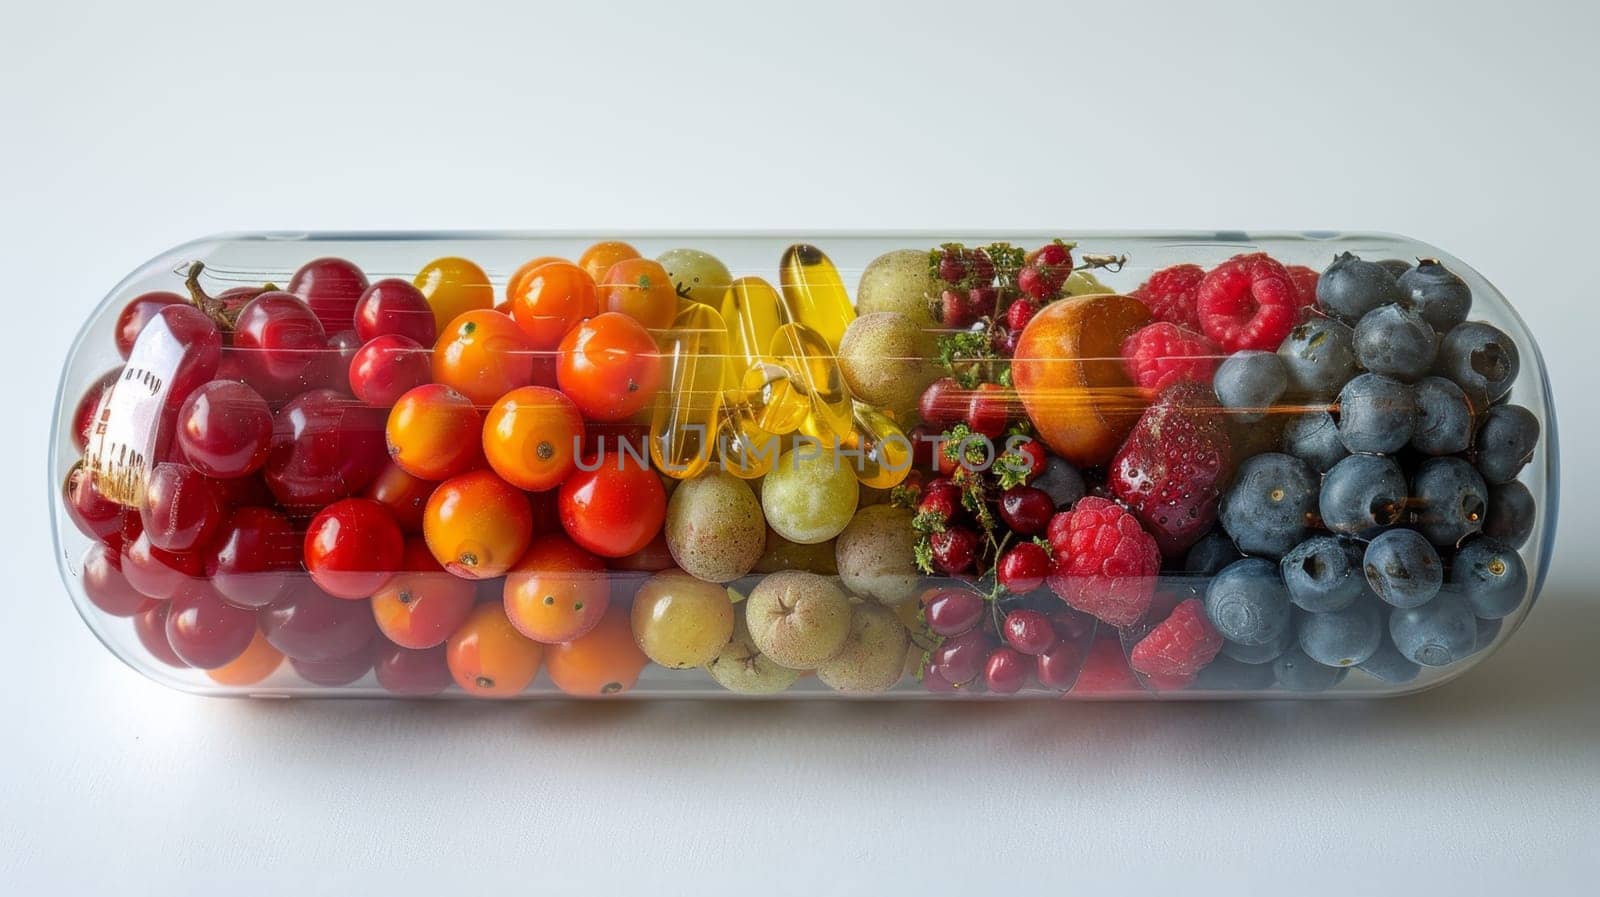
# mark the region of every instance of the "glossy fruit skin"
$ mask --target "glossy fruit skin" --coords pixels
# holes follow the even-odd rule
[[[140,505],[140,514],[143,532],[154,547],[173,552],[186,552],[205,548],[220,530],[224,517],[221,491],[215,481],[207,479],[190,465],[173,462],[156,464],[147,477]]]
[[[479,467],[482,463],[481,433],[484,420],[470,398],[444,384],[426,384],[405,392],[390,410],[385,430],[388,452],[393,462],[412,475],[426,480],[441,481]]]
[[[413,281],[433,311],[437,331],[442,334],[449,323],[463,314],[474,311],[492,309],[494,305],[494,290],[487,275],[479,266],[470,260],[458,257],[443,257],[432,261],[423,267]]]
[[[188,666],[175,652],[167,638],[166,627],[171,602],[156,602],[133,617],[136,636],[149,654],[158,661],[170,667],[183,669]]]
[[[392,578],[399,569],[404,551],[404,538],[398,526],[388,515],[383,505],[370,499],[352,498],[339,501],[325,508],[311,521],[305,536],[304,550],[305,566],[318,586],[335,597],[356,600],[370,597]]]
[[[165,329],[163,342],[176,347],[179,359],[168,374],[169,387],[166,401],[169,408],[175,409],[198,387],[213,378],[221,360],[222,337],[219,330],[209,317],[192,306],[176,304],[162,307],[146,326],[145,332],[157,327]]]
[[[602,241],[588,247],[580,256],[577,263],[592,279],[599,283],[613,266],[621,261],[640,258],[640,253],[630,244],[620,241]]]
[[[296,674],[308,683],[326,688],[340,687],[357,682],[371,671],[381,639],[375,638],[351,654],[325,661],[308,661],[291,657],[289,661]]]
[[[1042,612],[1020,608],[1007,614],[1002,624],[1002,636],[1009,646],[1025,655],[1041,655],[1058,642],[1058,638],[1050,621]]]
[[[410,649],[424,649],[443,644],[469,615],[476,599],[477,587],[473,582],[449,574],[436,561],[422,539],[406,539],[400,571],[372,595],[372,609],[378,628],[387,639],[399,646]]]
[[[427,500],[436,486],[434,482],[415,477],[391,461],[362,493],[363,497],[375,500],[384,505],[390,515],[406,535],[416,535],[422,532],[423,518]]]
[[[663,363],[654,339],[636,320],[617,313],[602,313],[569,331],[560,343],[556,374],[561,390],[575,402],[587,419],[599,421],[620,421],[640,412],[652,403],[664,377]]]
[[[562,485],[558,497],[558,508],[562,527],[577,545],[603,557],[619,558],[641,550],[659,533],[666,517],[666,491],[655,472],[628,453],[607,451],[604,455],[593,456],[570,475]]]
[[[245,384],[231,381],[213,380],[198,388],[185,400],[177,414],[176,443],[190,464],[205,476],[224,479],[248,475],[260,469],[266,461],[273,433],[273,415],[265,399],[256,391]]]
[[[457,685],[471,695],[492,698],[512,697],[524,690],[536,677],[545,653],[545,647],[523,636],[511,625],[500,603],[485,602],[475,606],[468,618],[447,641],[447,660],[452,675]]]
[[[383,408],[391,407],[407,391],[428,383],[432,375],[431,352],[411,338],[401,335],[390,334],[379,336],[361,346],[353,355],[348,368],[348,381],[353,394],[368,405]]]
[[[128,358],[134,343],[146,325],[167,305],[187,305],[187,300],[175,293],[167,291],[152,291],[137,296],[127,304],[119,314],[114,329],[114,340],[119,355],[124,359]]]
[[[554,350],[565,334],[585,319],[596,315],[599,311],[595,281],[581,268],[565,261],[548,262],[534,269],[508,287],[511,314],[526,335],[533,348],[540,350]]]
[[[529,386],[514,390],[497,400],[484,418],[482,428],[482,446],[489,465],[504,479],[523,490],[541,492],[556,488],[576,467],[575,457],[584,440],[584,423],[577,406],[561,392],[543,387]]]
[[[123,506],[104,495],[99,486],[98,477],[85,462],[79,461],[71,468],[63,484],[63,506],[68,516],[83,534],[93,539],[113,544],[120,541],[125,514]]]
[[[947,637],[957,635],[975,627],[987,612],[987,605],[981,596],[968,588],[933,589],[922,597],[923,613],[930,629],[936,635]]]
[[[273,442],[264,471],[266,483],[279,503],[292,513],[309,513],[366,488],[386,463],[383,413],[331,390],[317,389],[298,395],[275,414]]]
[[[85,595],[96,608],[109,615],[119,617],[131,617],[147,609],[154,601],[136,590],[122,573],[120,552],[102,543],[95,543],[90,546],[84,555],[80,579]]]
[[[232,332],[233,349],[248,382],[266,397],[281,400],[304,390],[324,385],[322,365],[329,356],[327,331],[310,305],[286,291],[266,292],[252,300],[240,311]]]
[[[286,290],[306,302],[326,332],[333,333],[349,328],[352,324],[356,306],[369,284],[365,274],[354,263],[339,258],[326,257],[313,260],[301,266],[292,276]]]
[[[996,572],[999,583],[1013,594],[1026,594],[1040,588],[1051,570],[1051,561],[1045,549],[1033,542],[1020,542],[1009,549],[1001,558],[996,567]]]
[[[94,429],[100,404],[105,395],[121,376],[125,368],[120,366],[106,372],[94,381],[83,393],[74,409],[71,432],[74,448],[80,453],[86,450]]]
[[[176,553],[163,550],[152,545],[145,534],[137,516],[129,517],[122,532],[120,566],[128,582],[141,593],[155,599],[165,601],[194,587],[204,587],[200,578],[204,571],[203,560],[199,554],[191,552]]]
[[[448,662],[446,648],[441,644],[432,648],[419,650],[395,645],[380,646],[373,671],[378,684],[392,694],[409,697],[425,697],[439,694],[449,688],[453,681]]]
[[[258,611],[258,624],[269,643],[289,657],[311,662],[332,661],[347,657],[370,643],[376,637],[377,629],[369,602],[339,599],[325,593],[307,577],[294,577],[285,595]]]
[[[650,330],[664,330],[671,327],[677,311],[677,298],[671,278],[661,264],[650,259],[636,258],[616,262],[597,283],[597,303],[600,311],[625,314]]]
[[[532,513],[527,496],[490,471],[479,470],[452,478],[439,485],[430,497],[424,513],[423,534],[434,557],[452,574],[467,579],[489,579],[503,575],[519,560],[531,541]]]
[[[562,535],[554,534],[537,539],[507,575],[504,590],[505,611],[512,624],[525,636],[541,643],[554,644],[569,642],[584,635],[597,625],[610,603],[610,583],[601,560]]]
[[[567,263],[566,259],[556,256],[539,256],[524,263],[515,270],[507,282],[504,298],[495,305],[495,310],[512,316],[514,304],[512,297],[526,293],[527,285],[534,272],[546,264],[555,263]]]
[[[285,656],[270,644],[257,628],[244,651],[232,661],[205,671],[208,678],[221,685],[233,687],[242,687],[257,684],[272,675],[282,664]]]
[[[354,310],[354,330],[362,344],[384,335],[403,336],[422,346],[431,347],[437,336],[438,329],[431,306],[418,288],[408,281],[397,278],[387,278],[373,283],[364,291]]]
[[[432,354],[433,381],[454,388],[480,406],[487,406],[509,391],[533,383],[535,378],[535,359],[532,347],[523,332],[509,316],[490,309],[467,312],[452,320],[441,332]]]
[[[239,608],[225,602],[211,590],[195,589],[175,597],[171,602],[166,622],[166,636],[173,650],[187,665],[203,669],[211,669],[230,663],[244,653],[256,633],[256,615],[254,611]]]
[[[291,578],[299,575],[304,538],[282,514],[265,507],[241,507],[232,511],[206,555],[204,574],[222,598],[239,607],[256,608],[272,603],[287,591]]]
[[[551,646],[548,652],[548,669],[551,680],[565,694],[582,697],[606,697],[624,693],[635,685],[639,675],[649,661],[634,639],[627,608],[615,605],[609,607],[598,623],[586,634],[570,642]]]

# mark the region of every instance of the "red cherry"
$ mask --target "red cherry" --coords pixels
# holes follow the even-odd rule
[[[1077,644],[1069,641],[1059,641],[1035,658],[1035,677],[1041,686],[1060,691],[1065,691],[1071,687],[1077,675],[1081,662],[1081,656]]]
[[[259,393],[242,383],[226,380],[214,380],[193,391],[178,411],[176,441],[186,460],[201,473],[209,477],[225,479],[244,476],[258,470],[265,463],[272,436],[273,424],[272,413],[266,401]]]
[[[329,389],[318,389],[301,394],[282,407],[275,416],[273,443],[262,475],[278,502],[291,513],[307,513],[360,491],[372,482],[388,461],[384,431],[386,415]]]
[[[383,335],[396,335],[409,338],[421,346],[432,348],[437,335],[437,326],[432,308],[420,290],[407,280],[396,278],[387,278],[374,283],[366,289],[356,305],[354,315],[355,331],[361,342],[365,343]]]
[[[1007,644],[1016,650],[1027,655],[1041,655],[1059,640],[1049,618],[1038,610],[1018,609],[1007,614],[1002,625],[1002,635]]]
[[[224,519],[222,493],[218,485],[188,464],[164,462],[156,465],[147,477],[139,511],[144,535],[155,548],[171,552],[186,552],[205,548],[219,531]]]
[[[63,484],[63,504],[69,518],[87,537],[112,544],[118,543],[124,520],[124,507],[104,495],[99,487],[98,476],[81,460],[73,466]]]
[[[1009,647],[998,647],[990,653],[985,663],[984,670],[985,684],[990,692],[998,694],[1011,694],[1021,690],[1027,683],[1034,666],[1031,658]]]
[[[147,324],[167,305],[187,305],[187,300],[175,293],[167,291],[152,291],[137,296],[126,305],[119,314],[114,329],[114,338],[117,351],[123,359],[127,359],[136,340]]]
[[[323,590],[337,597],[349,599],[367,599],[399,571],[404,549],[404,538],[399,527],[388,514],[383,505],[370,499],[353,498],[339,501],[327,507],[312,520],[305,535],[304,550],[305,564],[313,579]]]
[[[388,334],[375,337],[356,352],[349,367],[349,383],[355,396],[371,406],[390,408],[405,392],[432,381],[431,353],[415,340],[403,335]]]
[[[1025,536],[1039,535],[1045,532],[1055,511],[1054,502],[1045,491],[1025,485],[1011,488],[1002,493],[999,503],[999,511],[1002,521],[1016,533]]]
[[[1013,594],[1026,594],[1040,588],[1049,574],[1051,565],[1048,553],[1040,546],[1031,542],[1022,542],[1009,549],[1001,558],[996,570],[999,583]]]
[[[931,535],[930,542],[934,567],[946,575],[957,575],[967,572],[975,562],[980,539],[976,532],[966,527],[956,526]]]
[[[287,591],[291,578],[299,575],[303,538],[283,515],[264,507],[240,507],[232,513],[206,560],[206,576],[220,595],[229,602],[242,607],[260,607],[275,601]]]
[[[971,392],[966,417],[966,423],[972,431],[994,440],[1003,435],[1010,420],[1010,392],[995,383],[983,383]]]
[[[148,608],[154,601],[133,588],[122,573],[120,552],[104,544],[96,543],[84,555],[81,582],[85,594],[92,604],[106,614],[118,617],[133,616]]]
[[[307,577],[294,577],[286,595],[259,611],[259,626],[269,643],[289,657],[312,662],[338,660],[366,647],[377,636],[377,628],[370,602],[337,599],[322,591]]]
[[[982,670],[993,645],[987,634],[980,629],[976,628],[946,639],[930,654],[930,665],[947,681],[953,685],[965,685],[977,677]]]
[[[134,616],[135,633],[141,644],[151,656],[165,665],[176,668],[187,668],[187,664],[175,653],[167,635],[167,620],[171,602],[159,601]]]
[[[287,289],[308,304],[326,331],[332,333],[352,327],[356,305],[369,285],[365,274],[353,263],[341,258],[325,257],[307,262],[291,276]]]
[[[967,589],[952,588],[935,591],[923,601],[923,614],[931,632],[941,636],[954,636],[974,628],[984,616],[986,605],[983,597]]]
[[[169,552],[153,546],[135,516],[124,530],[120,566],[129,583],[142,594],[155,599],[166,601],[190,589],[203,587],[204,564],[200,554],[193,552]]]
[[[317,364],[327,358],[328,350],[327,332],[310,306],[294,295],[281,291],[262,293],[241,309],[233,329],[233,346],[247,380],[266,397],[281,399],[321,385],[324,373]]]
[[[256,616],[254,611],[241,609],[224,602],[210,590],[196,589],[176,597],[171,601],[166,623],[166,637],[174,652],[188,665],[204,669],[213,669],[237,659],[249,645],[256,632]]]
[[[310,377],[313,386],[333,389],[340,392],[350,392],[349,371],[357,352],[363,343],[352,328],[329,335],[327,342],[327,351],[321,355],[315,364],[316,370]]]

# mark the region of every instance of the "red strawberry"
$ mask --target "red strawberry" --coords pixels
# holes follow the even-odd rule
[[[1153,534],[1164,556],[1177,558],[1210,529],[1215,520],[1221,489],[1232,470],[1232,454],[1228,434],[1216,412],[1216,403],[1208,387],[1192,383],[1180,383],[1168,388],[1143,414],[1110,464],[1108,485],[1114,496],[1127,505],[1147,531]]]

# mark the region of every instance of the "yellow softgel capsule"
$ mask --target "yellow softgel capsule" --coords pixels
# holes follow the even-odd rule
[[[852,465],[860,483],[871,488],[886,490],[897,486],[907,478],[912,465],[913,446],[901,428],[887,415],[863,403],[855,402],[854,407],[854,428],[850,436],[843,440],[844,461]]]
[[[780,266],[780,278],[783,292],[796,321],[810,327],[821,336],[830,349],[837,349],[846,327],[855,319],[856,314],[843,280],[833,262],[818,248],[809,244],[794,244],[785,251]]]
[[[772,362],[767,355],[778,328],[792,320],[786,301],[772,285],[760,277],[740,277],[725,292],[722,304],[722,315],[728,330],[728,384],[742,393],[742,399],[751,409],[751,422],[765,433],[783,435],[797,430],[810,408],[810,398],[789,379],[786,371]]]
[[[688,479],[704,471],[711,461],[717,437],[725,371],[726,327],[718,311],[696,302],[677,314],[671,328],[659,336],[667,382],[658,397],[651,416],[650,447],[652,459],[659,470],[673,478]]]
[[[801,431],[820,441],[846,437],[853,431],[853,415],[851,395],[834,352],[816,331],[801,323],[789,323],[780,327],[774,335],[769,354],[773,362],[785,371],[791,383],[800,385],[809,399],[809,410],[799,427]]]
[[[729,389],[724,391],[716,443],[719,460],[723,469],[742,479],[756,479],[762,477],[772,468],[781,452],[780,438],[761,428],[756,410],[748,401],[743,390]]]

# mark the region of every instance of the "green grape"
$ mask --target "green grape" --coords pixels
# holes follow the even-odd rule
[[[859,498],[859,488],[851,460],[840,456],[831,448],[812,441],[803,442],[784,453],[762,482],[761,494],[763,509],[769,525],[781,536],[794,543],[813,544],[834,538],[848,525],[854,516]]]
[[[656,259],[667,272],[678,294],[713,308],[720,308],[725,294],[733,280],[727,267],[714,256],[696,249],[679,248],[666,251]]]
[[[632,609],[631,621],[636,642],[650,659],[665,667],[679,669],[700,666],[715,658],[734,635],[735,614],[728,590],[719,584],[705,582],[678,571],[665,571],[650,578],[638,590]]]

